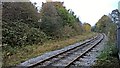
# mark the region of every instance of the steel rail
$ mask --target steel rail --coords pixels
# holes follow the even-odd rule
[[[68,67],[74,62],[81,57],[87,53],[91,50],[97,45],[104,39],[104,34],[102,34],[102,37],[94,44],[89,48],[82,53],[82,54],[77,57],[72,61],[68,63],[65,67],[66,68]]]
[[[80,45],[59,53],[47,58],[42,60],[43,60],[32,64],[28,66],[25,67],[30,68],[34,67],[40,64],[40,63],[43,63],[43,62],[47,61],[59,55],[66,53],[66,52],[68,52],[77,48],[85,44],[90,42],[90,41],[95,40],[99,37],[99,35],[98,36],[96,36],[82,43]],[[70,62],[69,64],[67,64],[67,66],[65,66],[65,67],[69,66],[70,64],[73,63],[76,59],[79,58],[80,56],[77,57],[77,58],[74,59],[73,61]],[[89,48],[88,50],[85,51],[83,54],[87,52],[94,47],[94,46],[98,44],[96,43],[95,45]],[[101,41],[102,39],[100,39]],[[99,41],[100,42],[100,41]],[[81,55],[82,56],[82,55]]]

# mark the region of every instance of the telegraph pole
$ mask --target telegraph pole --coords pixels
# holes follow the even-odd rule
[[[119,58],[120,60],[120,1],[118,4],[118,9],[112,11],[111,15],[112,17],[113,22],[117,24],[117,39],[116,37],[117,41],[116,40],[117,47]]]
[[[119,20],[117,24],[117,42],[118,50],[119,60],[120,58],[120,17],[119,15]]]
[[[119,0],[118,7],[118,17],[117,30],[117,46],[119,47],[118,50],[119,60],[120,58],[120,2]]]

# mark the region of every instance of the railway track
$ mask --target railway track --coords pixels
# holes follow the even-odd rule
[[[73,64],[76,60],[83,56],[91,50],[103,40],[104,36],[104,34],[99,34],[99,35],[90,39],[79,45],[72,48],[70,48],[66,50],[60,52],[47,58],[40,61],[36,63],[34,63],[26,67],[31,68],[36,68],[43,67],[47,67],[51,66],[56,67],[62,66],[63,67],[68,67]]]

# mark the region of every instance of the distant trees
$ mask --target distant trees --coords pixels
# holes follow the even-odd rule
[[[84,22],[83,27],[84,32],[91,32],[91,28],[92,28],[90,24],[89,23],[85,23]]]
[[[102,19],[98,19],[100,20],[96,23],[96,30],[99,32],[103,32],[104,33],[108,30],[110,22],[111,24],[112,22],[112,20],[106,15],[105,15],[100,18]]]
[[[118,9],[116,9],[112,11],[110,15],[113,22],[116,23],[118,22],[116,21],[118,21],[120,17],[120,13]]]
[[[108,36],[110,40],[115,41],[116,39],[116,24],[114,23],[113,22],[111,18],[112,17],[110,17],[106,15],[105,15],[100,18],[102,19],[99,19],[99,20],[94,27],[94,30],[97,32],[104,33]]]

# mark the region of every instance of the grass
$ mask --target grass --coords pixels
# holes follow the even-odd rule
[[[108,41],[106,44],[104,49],[98,58],[97,63],[93,66],[97,66],[99,68],[99,67],[102,68],[119,68],[120,67],[118,59],[117,50],[115,43],[113,42]]]
[[[26,60],[27,60],[34,57],[39,56],[45,53],[46,52],[52,51],[55,50],[60,49],[71,44],[75,44],[74,43],[83,41],[96,35],[96,33],[87,33],[80,35],[65,39],[54,40],[46,41],[44,44],[40,45],[25,46],[21,47],[22,48],[18,47],[14,48],[14,49],[10,47],[5,48],[10,50],[5,50],[3,51],[4,55],[4,59],[3,62],[5,67],[6,65],[9,66],[13,66],[25,61]]]

